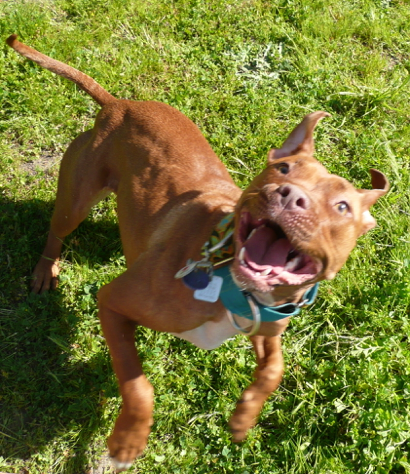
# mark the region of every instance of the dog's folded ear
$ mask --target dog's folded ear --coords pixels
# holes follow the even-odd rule
[[[271,149],[268,154],[268,162],[270,163],[276,160],[303,152],[313,156],[314,148],[313,131],[318,123],[322,118],[330,116],[329,113],[322,111],[318,111],[313,113],[306,115],[300,124],[293,130],[285,141],[280,149]]]
[[[383,193],[381,195],[385,194],[388,191],[389,187],[389,182],[386,176],[381,172],[375,169],[370,169],[371,178],[371,182],[373,190],[379,190]]]
[[[368,190],[360,189],[356,191],[361,195],[361,201],[363,213],[362,214],[362,230],[361,235],[365,234],[368,231],[376,226],[376,221],[371,215],[369,211],[370,207],[382,196],[386,194],[389,189],[389,183],[387,178],[384,174],[379,171],[374,169],[370,169],[371,178],[372,186],[373,190]]]
[[[382,196],[386,194],[389,189],[389,183],[387,177],[383,173],[379,171],[374,169],[370,169],[372,188],[371,190],[359,189],[357,190],[360,195],[361,193],[361,200],[363,209],[367,210]]]

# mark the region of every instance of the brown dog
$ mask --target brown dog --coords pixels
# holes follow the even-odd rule
[[[280,382],[283,371],[280,336],[298,307],[312,298],[305,294],[320,280],[333,278],[345,262],[358,237],[376,225],[368,210],[388,189],[387,179],[379,171],[371,170],[373,190],[357,190],[346,180],[331,174],[313,158],[313,131],[319,120],[329,114],[322,112],[309,113],[292,132],[280,149],[269,151],[267,168],[257,176],[245,191],[241,192],[196,126],[180,112],[163,103],[117,100],[89,77],[22,44],[12,35],[6,42],[19,53],[55,73],[75,82],[102,106],[93,129],[82,134],[72,142],[62,160],[55,209],[45,250],[34,271],[33,292],[42,292],[56,286],[59,258],[63,239],[78,226],[95,203],[112,191],[117,194],[119,225],[128,270],[98,292],[99,315],[123,399],[123,407],[108,444],[118,472],[127,468],[145,447],[152,422],[153,388],[144,376],[135,346],[134,334],[137,324],[159,331],[171,332],[204,348],[216,347],[229,337],[241,331],[250,334],[256,353],[258,366],[253,384],[245,391],[230,422],[235,442],[243,440],[249,428],[254,425],[264,402]],[[212,273],[204,246],[216,226],[230,213],[234,213],[233,262],[224,276],[233,290],[248,304],[249,314],[232,317],[232,306],[222,304],[218,288],[211,291],[214,302],[194,298],[193,289],[205,286],[189,279],[196,275],[211,279]],[[265,313],[279,311],[279,315],[265,319]]]

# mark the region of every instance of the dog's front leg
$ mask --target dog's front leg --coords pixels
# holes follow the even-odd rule
[[[108,445],[114,466],[118,472],[128,469],[131,465],[134,459],[140,455],[146,446],[152,423],[153,399],[153,388],[143,373],[141,365],[135,346],[135,322],[109,308],[105,303],[100,290],[99,299],[99,315],[103,331],[111,354],[113,367],[117,377],[123,401],[121,412],[116,421],[113,432],[108,440]]]
[[[283,375],[283,361],[280,336],[271,337],[259,336],[250,337],[256,353],[258,366],[254,374],[255,381],[245,390],[240,400],[238,401],[236,409],[230,421],[230,425],[233,435],[234,442],[240,442],[244,440],[249,429],[254,426],[265,401],[274,390],[278,387]]]

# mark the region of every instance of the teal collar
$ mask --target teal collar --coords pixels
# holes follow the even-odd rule
[[[232,313],[238,316],[253,320],[253,314],[247,299],[248,294],[240,290],[233,280],[231,274],[229,266],[225,266],[221,268],[214,269],[214,274],[223,278],[223,282],[221,292],[219,298],[227,309]],[[303,297],[301,302],[297,304],[289,303],[273,307],[264,306],[258,302],[251,296],[259,310],[261,318],[261,322],[274,322],[300,313],[302,307],[313,303],[317,295],[319,285],[317,282],[311,289],[307,290]]]

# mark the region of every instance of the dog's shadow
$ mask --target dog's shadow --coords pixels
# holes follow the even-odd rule
[[[98,282],[75,273],[75,261],[83,268],[99,270],[114,259],[119,260],[122,253],[118,228],[115,218],[88,219],[68,237],[64,254],[70,266],[63,271],[64,285],[70,286],[70,279],[83,279],[83,286],[76,284],[71,296],[59,290],[39,296],[29,294],[29,276],[41,253],[46,240],[53,203],[39,200],[14,201],[0,196],[0,325],[1,346],[0,378],[1,382],[0,401],[0,453],[16,471],[28,465],[30,458],[35,458],[41,466],[41,456],[52,458],[67,472],[79,474],[89,471],[89,462],[106,450],[105,439],[112,427],[120,402],[117,385],[111,366],[108,351],[102,338],[96,313],[95,295],[105,276],[98,276]],[[279,422],[273,412],[258,423],[264,428],[264,444],[267,449],[281,439],[292,439],[293,432]],[[280,403],[274,401],[274,405],[287,412],[292,410],[294,386],[285,379],[284,383],[289,385],[286,399]],[[350,295],[355,306],[361,308],[363,301],[358,292]],[[341,437],[336,424],[328,445]],[[319,435],[312,441],[322,446],[328,443]],[[87,344],[97,344],[100,348],[88,350]],[[68,450],[61,450],[65,442]],[[107,422],[107,415],[110,411],[112,415]]]
[[[105,450],[104,438],[109,429],[102,433],[104,425],[102,418],[108,400],[117,400],[118,388],[111,367],[108,353],[99,331],[98,319],[95,310],[95,295],[98,284],[86,284],[79,306],[70,306],[60,290],[40,295],[32,295],[29,290],[30,274],[41,253],[46,237],[53,206],[51,202],[36,200],[14,202],[4,197],[0,197],[0,327],[2,355],[0,365],[1,394],[0,401],[0,422],[2,434],[0,438],[0,454],[15,468],[21,468],[23,461],[32,457],[47,456],[57,458],[66,456],[65,464],[66,472],[82,473],[89,467],[87,461],[96,456],[89,449],[98,450],[95,433],[100,432],[100,450]],[[72,257],[89,268],[103,266],[117,254],[122,254],[118,228],[115,220],[102,219],[97,221],[87,220],[68,238],[68,248],[65,252],[68,259]],[[91,300],[89,313],[86,317],[86,322],[79,325],[77,316],[82,304],[88,306],[87,299]],[[99,350],[90,351],[91,357],[87,357],[87,347],[79,347],[78,340],[86,344],[92,340],[101,345]],[[54,439],[59,441],[54,448],[61,451],[61,440],[67,444],[67,452],[51,453]],[[73,293],[73,301],[79,296]]]

